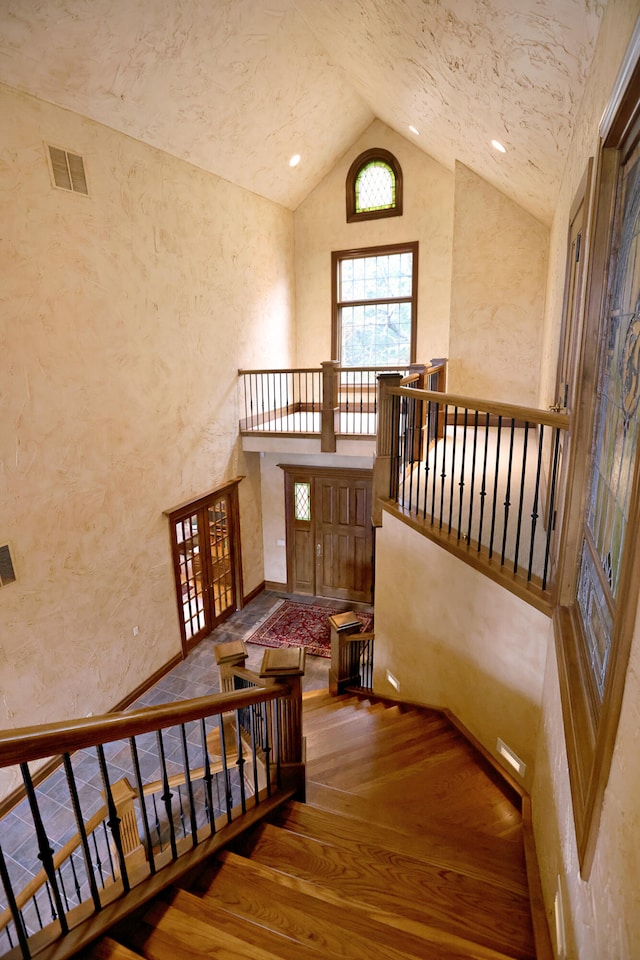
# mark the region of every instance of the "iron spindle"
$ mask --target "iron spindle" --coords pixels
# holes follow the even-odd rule
[[[64,879],[62,872],[59,866],[56,871],[59,883],[59,886],[62,893],[62,897],[64,901],[66,914],[68,913],[70,908],[65,886]]]
[[[240,796],[242,813],[246,813],[246,794],[244,776],[244,771],[245,759],[243,753],[241,712],[238,708],[236,711],[236,739],[237,755],[236,766],[238,770],[239,778]]]
[[[218,723],[220,738],[222,759],[225,777],[225,796],[227,820],[231,824],[232,816],[232,793],[230,775],[228,767],[226,744],[224,729],[223,717],[220,713],[218,716]]]
[[[504,510],[504,522],[503,537],[501,555],[501,565],[504,565],[509,515],[511,503],[510,500],[514,442],[515,426],[515,418],[511,418],[510,439],[509,453],[507,475],[507,485],[505,493]]]
[[[93,841],[95,854],[95,866],[98,871],[100,878],[100,880],[103,890],[105,885],[104,877],[102,869],[102,864],[99,853],[95,831],[91,835]],[[103,825],[104,827],[104,820]]]
[[[417,465],[415,469],[416,481],[415,512],[417,517],[420,507],[420,490],[421,468],[421,432],[423,419],[424,401],[422,399],[414,401],[416,410],[416,418],[419,440],[417,446],[417,454],[415,461]]]
[[[448,404],[445,404],[443,418],[443,436],[441,464],[440,483],[440,503],[439,528],[441,531],[443,523],[444,501],[444,493],[445,481],[447,476],[446,469],[447,430],[448,420]]]
[[[478,419],[480,413],[476,410],[474,414],[473,439],[472,452],[472,461],[471,476],[469,496],[469,518],[467,532],[467,541],[470,545],[474,502],[475,478],[477,451]]]
[[[185,774],[185,779],[190,809],[190,824],[193,843],[194,848],[198,844],[197,833],[197,821],[195,809],[194,796],[190,770],[187,739],[186,737],[185,724],[180,724],[182,747],[183,759]]]
[[[163,852],[163,847],[161,829],[158,812],[156,798],[155,794],[152,794],[152,802],[154,810],[155,826],[157,837],[158,842],[159,852]]]
[[[438,448],[439,434],[440,430],[439,426],[440,404],[436,404],[435,429],[434,454],[433,461],[432,491],[431,504],[431,524],[434,523],[436,493],[437,454]],[[446,436],[446,420],[445,423],[445,429],[443,432]]]
[[[502,415],[498,416],[498,423],[496,437],[496,455],[494,473],[493,495],[491,509],[491,525],[489,547],[489,557],[491,560],[493,553],[493,546],[495,530],[497,502],[497,494],[499,478],[499,468],[502,424]]]
[[[111,849],[111,845],[109,841],[109,835],[107,829],[107,821],[102,820],[102,824],[103,830],[105,843],[105,847],[110,868],[110,873],[112,877],[115,876],[115,867],[112,855]]]
[[[121,832],[120,823],[112,792],[103,745],[99,743],[96,747],[109,815],[107,823],[110,828],[118,857],[124,893],[129,892],[130,886],[128,878]]]
[[[532,577],[533,559],[538,513],[538,505],[542,459],[542,454],[544,443],[544,425],[540,424],[539,445],[537,463],[533,505],[531,517],[531,533],[529,563],[528,567],[527,580],[530,581]]]
[[[47,878],[50,883],[62,933],[66,934],[69,930],[56,880],[53,853],[41,816],[35,791],[27,762],[20,764],[24,784],[34,824],[39,852],[38,857],[41,861]]]
[[[422,517],[426,520],[427,512],[429,481],[429,474],[430,468],[429,463],[429,459],[431,448],[431,425],[433,413],[433,401],[427,400],[427,407],[426,437],[424,466],[425,474],[424,482],[423,505]]]
[[[86,873],[96,913],[101,910],[101,903],[91,860],[91,853],[85,827],[76,784],[69,753],[63,753],[63,762],[78,831],[80,838],[85,861]]]
[[[465,473],[466,453],[468,422],[468,407],[464,409],[463,431],[463,442],[461,462],[459,488],[459,505],[457,531],[457,540],[461,540],[462,530],[462,519],[463,499],[465,483]]]
[[[210,763],[206,739],[206,727],[205,720],[203,717],[200,722],[201,739],[203,762],[205,793],[205,800],[207,809],[209,814],[210,832],[212,836],[216,833],[215,821],[215,815],[212,791],[212,784],[213,776]]]
[[[523,517],[524,498],[526,479],[527,461],[528,445],[529,421],[525,421],[523,448],[522,473],[521,478],[519,502],[516,533],[515,554],[513,572],[517,574],[522,521]]]
[[[484,518],[485,500],[487,495],[486,486],[486,477],[488,453],[489,431],[489,414],[485,413],[485,420],[484,444],[483,463],[483,468],[480,494],[480,500],[481,504],[480,511],[478,542],[478,553],[481,549],[483,522]]]
[[[452,443],[451,480],[449,487],[449,512],[447,533],[451,534],[453,510],[454,491],[457,438],[458,414],[458,406],[454,405],[454,419]]]
[[[2,848],[0,845],[0,876],[5,892],[8,907],[11,913],[22,955],[27,960],[31,957],[31,953],[28,943],[28,937],[22,915],[17,905],[6,863]],[[9,933],[9,940],[11,944],[11,938]]]
[[[81,903],[82,899],[81,889],[78,878],[75,865],[74,854],[72,853],[70,857],[70,863],[78,904]]]
[[[156,736],[162,776],[163,789],[163,793],[160,798],[164,802],[169,832],[169,836],[172,858],[175,862],[178,856],[176,841],[172,802],[172,795],[169,782],[162,732],[159,728],[156,732]]]
[[[259,793],[258,770],[256,738],[256,731],[255,714],[256,704],[250,706],[250,726],[251,752],[253,769],[254,787],[254,798],[256,806],[259,804]]]
[[[43,928],[43,924],[41,916],[38,902],[36,893],[32,898],[32,900],[36,915],[39,927],[41,929]]]
[[[153,847],[145,798],[144,793],[137,746],[135,741],[135,737],[131,737],[129,741],[132,760],[140,804],[146,848],[147,857],[151,877],[155,874],[156,870],[152,847]]]
[[[58,918],[58,912],[54,903],[51,891],[51,887],[49,881],[45,881],[45,890],[48,898],[51,915],[52,922]]]
[[[550,551],[551,534],[554,527],[555,503],[555,493],[558,470],[560,450],[560,430],[554,427],[554,433],[553,446],[554,450],[550,496],[549,501],[549,514],[547,518],[547,530],[545,550],[545,555],[542,582],[542,590],[546,589]]]

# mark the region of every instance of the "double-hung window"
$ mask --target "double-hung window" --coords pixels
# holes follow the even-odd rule
[[[418,242],[332,252],[332,291],[333,309],[332,356],[344,367],[407,366],[415,361],[418,267]]]

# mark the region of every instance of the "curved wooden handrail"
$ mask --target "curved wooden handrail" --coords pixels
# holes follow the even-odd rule
[[[257,687],[135,710],[49,724],[18,728],[0,733],[0,767],[50,757],[115,740],[124,739],[225,712],[232,711],[289,694],[291,689],[288,683],[275,682],[266,687]]]
[[[566,414],[556,413],[552,411],[506,403],[482,400],[462,395],[410,388],[400,387],[387,387],[387,394],[418,400],[430,401],[443,406],[464,408],[501,417],[505,417],[560,429],[568,429],[570,425],[570,417]]]

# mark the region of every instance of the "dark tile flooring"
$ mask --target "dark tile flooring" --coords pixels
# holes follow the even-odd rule
[[[241,610],[235,613],[192,651],[189,656],[140,697],[129,709],[213,694],[220,691],[219,677],[213,650],[215,644],[246,637],[274,608],[280,599],[287,598],[323,605],[339,610],[354,609],[372,610],[366,606],[316,597],[308,597],[265,591]],[[41,868],[35,846],[33,820],[26,800],[15,807],[0,823],[0,843],[14,890],[19,891]],[[56,851],[77,831],[65,770],[61,766],[36,788],[36,793],[51,844]],[[102,807],[102,778],[96,750],[79,750],[71,759],[84,821]],[[111,783],[125,775],[133,785],[135,778],[129,745],[122,742],[104,745]],[[157,740],[153,733],[137,739],[143,782],[160,778]],[[329,659],[307,656],[303,690],[324,689],[328,686]],[[163,734],[168,775],[183,770],[183,747],[178,731],[173,728]],[[264,647],[248,643],[247,668],[259,669],[265,651]],[[199,730],[188,731],[189,749],[196,751],[201,747]],[[0,900],[6,903],[0,883]]]

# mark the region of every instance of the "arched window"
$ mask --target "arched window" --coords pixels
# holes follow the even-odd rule
[[[347,222],[402,215],[402,173],[399,163],[391,153],[381,148],[373,148],[359,155],[350,167],[346,182]]]

